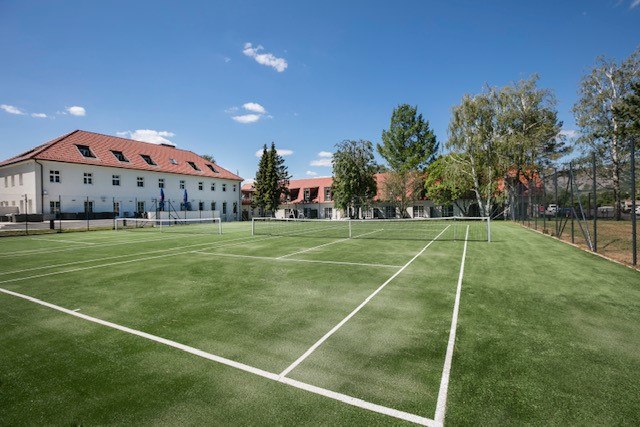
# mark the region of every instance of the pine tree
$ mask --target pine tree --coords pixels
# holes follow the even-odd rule
[[[269,154],[266,143],[263,147],[263,151],[259,161],[254,183],[254,188],[255,188],[253,200],[253,207],[258,208],[262,211],[264,211],[266,207],[266,187],[267,169]]]

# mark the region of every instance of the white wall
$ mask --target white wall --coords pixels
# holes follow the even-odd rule
[[[39,181],[39,167],[32,160],[20,163],[6,166],[0,168],[0,206],[17,207],[20,213],[38,213],[40,210],[40,200],[38,187]]]

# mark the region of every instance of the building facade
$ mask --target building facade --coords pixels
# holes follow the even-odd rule
[[[333,180],[330,176],[320,178],[291,180],[289,184],[289,194],[274,215],[279,218],[340,219],[345,217],[345,213],[335,207],[333,199],[332,185]],[[371,207],[359,213],[360,218],[399,218],[403,216],[394,203],[386,200],[383,193],[385,174],[380,173],[375,176],[377,182],[378,190]],[[404,216],[408,216],[412,218],[421,218],[451,216],[462,216],[462,211],[456,206],[438,206],[425,198],[421,198],[409,206]]]
[[[42,214],[45,219],[59,217],[71,219],[75,215],[131,217],[155,214],[183,217],[219,217],[227,221],[240,220],[241,184],[242,178],[188,150],[181,150],[172,145],[160,145],[77,130],[0,163],[0,214],[14,213]]]

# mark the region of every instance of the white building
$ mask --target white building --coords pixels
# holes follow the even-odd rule
[[[80,130],[76,130],[0,163],[0,215],[11,213],[43,214],[45,219],[60,215],[65,219],[90,215],[95,218],[118,216],[139,216],[147,212],[164,211],[160,214],[193,217],[218,216],[227,221],[240,219],[241,182],[242,178],[188,150],[179,149],[172,145],[147,143]],[[162,202],[161,190],[165,197]]]

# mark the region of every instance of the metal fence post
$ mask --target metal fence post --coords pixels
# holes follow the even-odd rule
[[[637,265],[637,235],[636,212],[636,190],[635,167],[635,143],[636,137],[631,137],[631,145],[630,149],[631,153],[630,165],[631,169],[631,196],[632,200],[631,211],[632,233],[632,263],[634,266]]]
[[[89,196],[87,196],[86,199],[85,208],[85,212],[87,227],[87,231],[91,230],[90,229],[89,210]]]
[[[57,212],[59,223],[59,232],[62,232],[62,217],[61,213],[62,209],[61,200],[61,195],[59,195],[58,200],[58,207]]]
[[[574,193],[573,189],[574,185],[573,180],[573,173],[572,160],[569,163],[570,175],[569,173],[570,196],[570,201],[571,205],[570,209],[571,215],[571,242],[575,244],[575,232],[574,219],[575,215],[574,206]]]
[[[555,210],[554,214],[555,230],[555,236],[558,236],[558,204],[558,187],[557,172],[557,168],[554,168],[554,194]]]
[[[596,155],[595,150],[592,154],[592,172],[593,202],[593,251],[597,253],[597,219],[598,213],[597,208],[598,210],[597,203],[597,194],[596,163]]]

